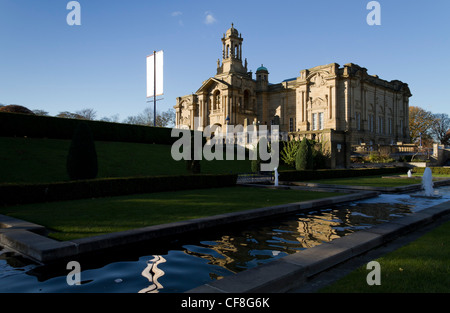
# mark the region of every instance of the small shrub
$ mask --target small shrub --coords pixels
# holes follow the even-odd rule
[[[437,175],[450,175],[450,168],[444,167],[430,167],[432,171],[432,174]],[[419,174],[423,174],[425,169],[425,167],[414,167],[413,170],[413,172]]]
[[[326,164],[327,158],[322,152],[321,150],[316,149],[312,149],[313,167],[315,169],[322,169],[326,168]]]
[[[390,163],[395,162],[395,159],[391,158],[388,154],[384,154],[374,153],[373,152],[365,159],[367,162],[374,163]]]
[[[295,168],[296,158],[296,157],[299,147],[300,142],[295,140],[291,140],[284,144],[284,146],[280,154],[281,159],[287,166]]]

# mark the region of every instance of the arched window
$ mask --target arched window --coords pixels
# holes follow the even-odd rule
[[[213,99],[213,109],[216,110],[220,108],[220,92],[221,91],[217,90],[214,92]]]

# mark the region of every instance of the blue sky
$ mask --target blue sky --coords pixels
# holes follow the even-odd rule
[[[249,69],[254,72],[263,63],[270,71],[269,81],[275,83],[297,76],[302,69],[335,62],[341,65],[355,63],[368,69],[368,74],[375,74],[388,81],[396,79],[408,83],[413,94],[410,105],[418,106],[436,113],[450,113],[450,102],[447,96],[450,85],[450,63],[448,58],[450,49],[450,0],[421,1],[399,0],[381,0],[381,26],[369,26],[366,22],[368,0],[267,1],[263,0],[225,1],[177,0],[153,1],[79,0],[81,7],[81,26],[69,26],[66,22],[68,0],[0,0],[0,104],[21,104],[31,109],[41,109],[55,115],[63,111],[73,112],[86,108],[94,108],[98,118],[119,114],[120,120],[140,113],[153,103],[146,103],[146,56],[157,50],[164,50],[165,58],[164,100],[158,101],[158,110],[165,111],[175,105],[177,97],[195,92],[207,78],[215,75],[217,60],[222,54],[221,38],[232,22],[244,38],[243,57],[247,58]]]

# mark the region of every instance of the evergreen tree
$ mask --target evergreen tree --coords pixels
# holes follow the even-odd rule
[[[194,139],[194,135],[191,135],[191,155],[190,160],[186,160],[186,162],[187,170],[193,174],[199,174],[201,171],[201,167],[200,160],[195,160],[195,147],[194,143],[195,143]]]
[[[70,180],[91,179],[96,178],[98,173],[98,166],[97,155],[92,133],[87,123],[80,123],[76,128],[74,132],[67,159],[67,170]]]
[[[261,160],[259,150],[260,144],[259,140],[256,146],[256,150],[255,148],[254,153],[256,153],[256,159],[252,159],[251,162],[251,171],[254,173],[258,173],[260,172],[260,168]]]
[[[313,169],[313,158],[312,149],[311,145],[308,140],[304,137],[301,142],[298,149],[296,156],[296,170],[308,170]]]

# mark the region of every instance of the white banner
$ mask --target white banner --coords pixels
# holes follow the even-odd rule
[[[147,98],[163,95],[163,51],[161,50],[147,57]],[[155,93],[155,80],[156,82],[156,96]],[[155,70],[156,67],[156,72]]]

